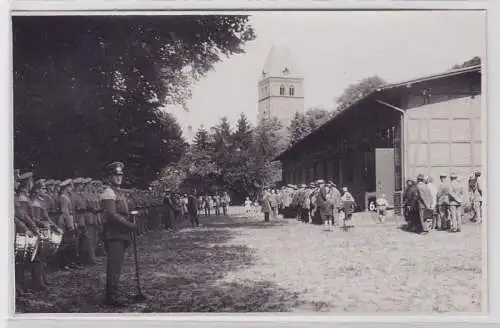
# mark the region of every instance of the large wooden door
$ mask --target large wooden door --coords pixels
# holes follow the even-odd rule
[[[375,151],[375,167],[376,189],[377,196],[380,196],[381,194],[385,194],[386,198],[390,205],[393,205],[393,196],[395,189],[395,181],[394,158],[394,148],[376,148]]]

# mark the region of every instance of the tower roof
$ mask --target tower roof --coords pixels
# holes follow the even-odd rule
[[[297,68],[292,56],[290,49],[288,47],[284,46],[273,45],[267,58],[262,72],[262,78],[273,77],[294,77],[299,78],[301,77],[297,70]]]

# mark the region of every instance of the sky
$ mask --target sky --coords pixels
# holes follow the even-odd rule
[[[285,46],[290,49],[296,67],[304,78],[305,109],[312,107],[335,108],[335,99],[350,85],[375,74],[390,83],[402,81],[444,71],[475,56],[481,56],[485,61],[486,45],[485,13],[478,11],[452,11],[396,12],[318,12],[256,13],[249,18],[257,36],[255,40],[246,44],[244,54],[235,55],[216,64],[213,70],[192,87],[193,97],[188,103],[189,112],[177,106],[171,106],[166,109],[176,116],[186,136],[187,126],[192,125],[194,132],[202,125],[210,127],[218,123],[221,117],[227,116],[233,127],[241,113],[245,113],[252,124],[256,122],[258,105],[257,100],[258,91],[257,84],[272,45]]]

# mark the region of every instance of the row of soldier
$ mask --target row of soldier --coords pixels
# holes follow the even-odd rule
[[[185,219],[189,218],[192,226],[199,226],[198,215],[198,200],[194,195],[184,196],[168,191],[164,195],[149,190],[127,189],[120,188],[121,183],[112,183],[117,180],[108,176],[121,177],[122,162],[111,163],[107,171],[108,177],[105,183],[89,178],[78,178],[61,181],[49,179],[39,179],[35,181],[32,172],[21,174],[16,169],[15,176],[15,213],[14,217],[16,234],[23,234],[42,237],[45,230],[62,235],[62,242],[53,256],[43,248],[39,248],[33,260],[16,258],[16,292],[20,295],[27,294],[27,284],[25,284],[25,272],[29,270],[32,274],[32,289],[42,291],[47,289],[50,284],[46,272],[47,265],[66,270],[76,269],[95,263],[97,257],[108,256],[108,273],[115,278],[107,281],[106,301],[110,304],[120,304],[113,290],[117,285],[116,261],[110,261],[110,253],[116,253],[115,248],[109,248],[115,240],[129,240],[122,234],[113,234],[112,230],[118,227],[112,223],[121,215],[130,219],[131,210],[135,210],[132,223],[123,223],[140,236],[151,230],[161,229],[174,230]],[[116,203],[106,212],[106,195],[111,192],[120,196]],[[119,215],[109,215],[113,211],[120,211]]]

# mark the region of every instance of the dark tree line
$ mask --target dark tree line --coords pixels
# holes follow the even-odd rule
[[[166,104],[184,104],[189,98],[192,83],[202,77],[225,56],[242,53],[244,44],[254,39],[255,35],[245,16],[74,16],[42,17],[13,17],[14,99],[14,161],[17,168],[34,170],[37,175],[58,178],[78,176],[99,176],[103,163],[120,159],[127,164],[129,183],[144,185],[156,178],[163,167],[182,158],[187,147],[175,117],[160,110]]]

